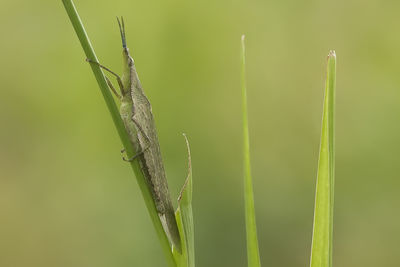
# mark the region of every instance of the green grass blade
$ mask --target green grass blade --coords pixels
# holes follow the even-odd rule
[[[138,184],[140,188],[147,208],[166,258],[167,262],[170,267],[175,267],[176,265],[168,238],[164,230],[160,220],[150,191],[146,183],[137,161],[132,161],[131,165],[136,177]],[[129,158],[136,154],[131,144],[118,110],[105,79],[102,71],[96,64],[87,64],[91,67],[107,106],[124,147]],[[81,20],[74,5],[72,0],[62,0],[66,11],[70,19],[76,33],[87,58],[97,61],[97,58],[85,30]]]
[[[182,250],[182,254],[179,254],[179,252],[175,251],[174,252],[175,259],[178,267],[195,267],[194,240],[194,227],[193,223],[192,202],[192,176],[191,157],[189,143],[187,139],[186,135],[184,135],[186,141],[188,152],[188,175],[182,188],[178,201],[178,207],[175,215],[181,237]]]
[[[313,235],[310,267],[332,267],[332,245],[333,223],[334,187],[334,160],[335,156],[334,137],[334,119],[335,97],[336,69],[336,56],[334,51],[329,52],[327,66],[327,75],[323,113],[321,140],[316,190]]]
[[[241,42],[242,48],[241,60],[242,58],[241,67],[241,77],[242,99],[243,128],[243,136],[244,168],[244,186],[245,208],[246,234],[247,247],[248,267],[257,267],[261,266],[260,261],[258,243],[256,225],[253,191],[250,162],[249,139],[248,123],[247,106],[247,98],[245,76],[245,36],[243,34]]]

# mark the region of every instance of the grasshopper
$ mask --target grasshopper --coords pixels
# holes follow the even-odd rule
[[[110,69],[94,61],[87,59],[87,61],[100,67],[115,76],[119,86],[120,94],[116,90],[109,78],[106,77],[107,84],[120,101],[120,113],[132,145],[137,153],[130,159],[122,158],[127,161],[131,161],[138,159],[141,170],[145,178],[152,195],[159,217],[168,236],[174,247],[181,253],[181,242],[173,207],[169,192],[156,129],[153,115],[151,105],[148,99],[145,95],[136,70],[134,61],[129,52],[126,42],[125,28],[122,16],[121,21],[117,18],[122,41],[123,51],[123,73],[121,77]]]

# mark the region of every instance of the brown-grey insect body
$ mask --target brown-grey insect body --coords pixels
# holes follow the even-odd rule
[[[122,78],[110,70],[99,64],[99,66],[112,73],[117,79],[120,89],[121,95],[119,95],[107,77],[107,82],[110,88],[120,99],[120,113],[131,142],[137,154],[128,161],[138,159],[142,171],[152,195],[161,221],[175,248],[180,252],[181,248],[180,236],[176,221],[173,207],[169,192],[163,163],[151,106],[149,101],[145,95],[137,74],[133,58],[130,55],[129,50],[126,45],[125,29],[123,20],[121,18],[121,24],[118,19],[120,29],[123,47],[123,54],[124,66]]]

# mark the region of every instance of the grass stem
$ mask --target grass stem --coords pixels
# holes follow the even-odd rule
[[[175,267],[176,265],[172,252],[171,247],[156,210],[155,204],[152,198],[151,193],[146,183],[137,161],[132,161],[131,165],[136,177],[137,182],[141,190],[147,209],[149,213],[168,264],[171,267]],[[136,154],[131,144],[118,110],[110,91],[102,71],[98,65],[94,64],[88,64],[91,68],[96,79],[118,133],[129,158]],[[67,13],[87,58],[98,62],[97,58],[74,4],[72,0],[62,0]]]

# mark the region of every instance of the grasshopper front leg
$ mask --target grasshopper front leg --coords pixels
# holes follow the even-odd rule
[[[110,80],[106,75],[105,77],[106,81],[109,87],[114,94],[118,99],[121,99],[121,95],[119,95],[114,86]]]
[[[90,59],[86,58],[86,61],[97,65],[101,68],[105,70],[115,76],[119,85],[120,89],[122,95],[124,95],[125,90],[123,85],[122,80],[119,75],[112,71],[108,68],[104,66],[97,62]],[[109,85],[110,88],[118,98],[122,98],[121,97],[116,91],[110,80],[106,77],[105,76],[108,85]]]

